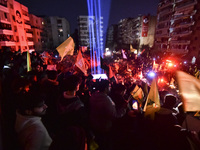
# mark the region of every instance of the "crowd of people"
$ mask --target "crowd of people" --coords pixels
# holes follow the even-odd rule
[[[0,91],[1,103],[0,107],[1,123],[1,134],[3,146],[3,150],[17,149],[30,150],[62,150],[66,149],[73,150],[142,150],[146,149],[169,150],[195,150],[200,149],[200,133],[183,128],[182,125],[187,115],[183,110],[181,103],[180,97],[168,93],[160,94],[160,98],[163,99],[161,109],[155,113],[154,121],[145,116],[143,110],[149,87],[141,80],[141,84],[128,80],[118,83],[114,80],[94,79],[90,73],[87,77],[81,72],[74,71],[72,66],[66,69],[48,70],[48,62],[57,66],[56,62],[48,60],[47,64],[35,51],[31,56],[32,71],[27,72],[26,53],[22,53],[1,52],[0,58],[1,62]],[[130,94],[137,85],[144,91],[143,101],[141,103]],[[137,67],[136,73],[140,72]],[[137,106],[133,107],[136,101]]]

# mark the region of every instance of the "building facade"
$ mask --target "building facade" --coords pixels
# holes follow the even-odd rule
[[[138,49],[140,51],[142,47],[142,45],[147,45],[150,47],[152,47],[154,43],[154,39],[156,22],[156,18],[157,17],[148,15],[146,16],[141,16],[134,18],[128,18],[120,20],[120,21],[118,24],[118,45],[120,45],[123,47],[118,46],[118,48],[122,48],[125,47],[129,48],[129,45],[132,45],[134,49]]]
[[[30,14],[29,15],[31,28],[33,36],[33,40],[35,45],[35,49],[36,51],[40,51],[45,50],[45,46],[43,46],[45,41],[43,36],[44,34],[44,22],[43,18],[35,16],[36,15]]]
[[[63,42],[70,36],[70,26],[68,21],[64,18],[59,17],[55,16],[52,16],[48,17],[44,17],[44,33],[48,35],[45,35],[43,36],[47,38],[45,42],[47,48],[49,49],[53,49],[57,47]]]
[[[118,26],[116,25],[112,25],[107,29],[106,42],[106,48],[109,48],[111,50],[115,50],[117,46],[117,38]]]
[[[155,46],[157,49],[159,51],[172,53],[176,55],[184,55],[188,54],[197,58],[199,54],[200,48],[200,44],[198,41],[200,38],[200,1],[198,0],[161,0],[158,6],[157,17],[156,33],[155,38]]]
[[[4,50],[8,49],[12,51],[19,51],[23,52],[29,50],[34,50],[33,34],[32,33],[30,24],[30,20],[29,16],[28,9],[27,7],[13,0],[0,0],[0,47],[3,51]]]
[[[100,20],[96,19],[95,16],[79,16],[78,19],[78,27],[79,41],[79,45],[82,46],[86,46],[90,49],[92,49],[94,46],[94,44],[99,42],[100,47],[103,48],[103,17],[100,17]],[[100,35],[97,35],[98,34]]]

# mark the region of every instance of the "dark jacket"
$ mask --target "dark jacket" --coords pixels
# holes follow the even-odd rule
[[[83,102],[78,98],[80,97],[64,97],[62,96],[58,101],[57,110],[58,108],[59,117],[59,121],[60,127],[73,126],[80,126],[84,128],[88,127],[87,126],[88,119],[88,115],[87,115]]]

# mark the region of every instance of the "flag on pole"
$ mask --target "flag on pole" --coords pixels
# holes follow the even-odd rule
[[[72,37],[70,37],[66,40],[60,45],[56,48],[58,52],[61,57],[61,62],[62,60],[64,57],[64,56],[69,55],[73,55],[74,51],[74,45],[75,47],[74,41]]]
[[[143,99],[144,95],[142,88],[138,87],[138,85],[136,85],[134,89],[132,89],[134,90],[130,92],[130,93],[134,99],[136,99],[141,105],[143,103]]]
[[[27,50],[27,72],[31,71],[32,70],[31,66],[31,62],[29,50]]]
[[[87,76],[87,70],[85,64],[84,57],[83,59],[82,54],[80,50],[79,50],[76,61],[75,65]]]
[[[157,85],[156,78],[154,78],[152,82],[150,90],[148,95],[147,98],[143,111],[145,112],[145,116],[149,116],[152,119],[154,119],[155,113],[157,111],[160,109],[160,99]]]
[[[178,85],[179,90],[181,94],[183,105],[185,111],[199,111],[200,109],[200,80],[191,75],[188,74],[182,71],[177,71],[176,74]]]
[[[127,59],[127,56],[125,54],[123,49],[122,48],[122,53],[123,59]]]
[[[114,79],[116,83],[118,82],[116,77],[113,71],[112,70],[110,64],[109,67],[109,79]]]
[[[130,52],[137,54],[137,49],[134,49],[130,43]]]

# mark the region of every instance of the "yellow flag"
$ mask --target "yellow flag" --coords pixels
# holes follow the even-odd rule
[[[129,93],[133,96],[134,96],[134,95],[139,89],[138,85],[136,85],[134,89],[132,89],[134,90]]]
[[[130,43],[130,52],[134,53],[137,52],[137,49],[134,49]]]
[[[136,99],[141,105],[143,102],[144,94],[142,88],[139,88],[137,84],[134,89],[132,89],[134,90],[130,92],[130,93],[134,99]]]
[[[87,76],[87,72],[84,59],[82,56],[82,54],[80,50],[79,50],[76,61],[75,65]]]
[[[145,112],[145,116],[149,116],[152,119],[154,119],[155,113],[157,111],[160,109],[160,99],[157,85],[156,78],[154,78],[151,84],[151,87],[148,95],[147,98],[143,111]]]
[[[27,72],[31,71],[32,70],[31,66],[31,62],[29,50],[27,50]]]
[[[200,109],[200,80],[191,75],[188,74],[182,71],[177,71],[176,74],[178,85],[179,90],[182,98],[183,106],[185,111],[199,111]]]
[[[60,45],[56,48],[58,52],[61,57],[61,62],[62,60],[64,57],[64,56],[69,55],[73,55],[74,51],[74,45],[75,47],[74,41],[72,37],[70,37],[66,40]]]
[[[199,78],[199,76],[200,72],[198,71],[194,74],[197,79]]]

